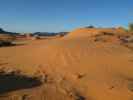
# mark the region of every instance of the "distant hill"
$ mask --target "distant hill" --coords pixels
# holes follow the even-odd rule
[[[58,34],[56,33],[44,32],[37,32],[33,33],[33,35],[42,36],[54,36]]]
[[[1,33],[5,32],[1,27],[0,29],[0,33]]]
[[[67,34],[69,32],[61,32],[57,33],[51,32],[35,32],[34,34],[33,32],[33,37],[34,35],[41,36],[54,36],[58,35],[63,36]]]
[[[68,33],[70,32],[56,32],[58,33],[54,32],[34,32],[36,33],[31,33],[32,36],[57,36],[58,35],[63,36],[67,34]],[[4,34],[15,35],[20,35],[20,33],[12,32],[5,31],[4,29],[0,28],[0,34]]]
[[[9,32],[4,30],[1,28],[0,29],[0,34],[6,34],[15,35],[19,35],[20,33],[13,32]]]

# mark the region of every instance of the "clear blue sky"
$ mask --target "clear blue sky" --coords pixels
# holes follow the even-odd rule
[[[0,26],[8,31],[25,32],[47,31],[50,32],[66,31],[70,31],[75,28],[82,27],[89,25],[95,25],[99,27],[109,27],[122,25],[123,26],[127,26],[129,22],[133,22],[133,0],[0,0]]]

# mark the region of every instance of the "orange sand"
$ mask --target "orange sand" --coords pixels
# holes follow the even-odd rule
[[[35,73],[38,71],[43,74],[48,74],[50,82],[44,83],[45,84],[35,88],[19,90],[13,91],[3,96],[0,96],[0,100],[11,100],[10,98],[14,98],[12,100],[22,100],[21,98],[26,94],[27,96],[25,100],[132,100],[133,98],[133,51],[120,43],[120,41],[116,35],[112,36],[102,36],[102,39],[98,41],[94,41],[95,35],[100,34],[102,29],[78,29],[61,38],[46,40],[36,40],[27,42],[25,45],[20,46],[0,48],[0,63],[4,63],[0,65],[0,66],[7,71],[17,69],[15,70],[20,70],[28,75],[36,75]],[[124,32],[120,32],[116,30],[115,31],[111,29],[105,29],[109,32],[119,33],[125,34]],[[102,41],[103,38],[107,41]]]

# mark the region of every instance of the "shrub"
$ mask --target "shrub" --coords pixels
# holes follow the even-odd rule
[[[130,23],[128,27],[130,32],[133,32],[133,23]]]

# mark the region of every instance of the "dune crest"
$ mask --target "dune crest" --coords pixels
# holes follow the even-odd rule
[[[123,34],[127,33],[124,29],[118,28],[78,28],[80,29],[76,29],[68,34],[66,37],[67,38],[76,38],[77,37],[79,38],[82,37],[80,38],[84,37],[88,37],[96,35],[103,33],[108,33],[119,34]]]

